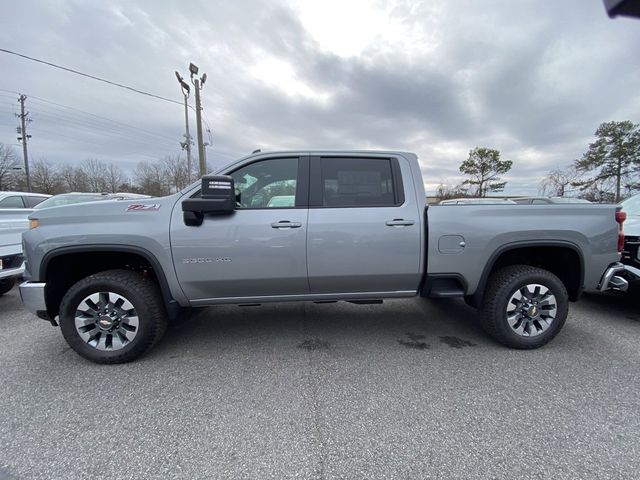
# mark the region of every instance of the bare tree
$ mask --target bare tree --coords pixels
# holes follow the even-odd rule
[[[450,199],[465,197],[469,196],[468,190],[461,185],[451,185],[444,183],[440,183],[436,189],[435,195],[439,201]]]
[[[54,194],[61,193],[64,189],[64,185],[61,177],[56,168],[46,160],[39,159],[31,163],[30,178],[32,189],[37,192],[49,194]]]
[[[179,155],[171,155],[169,156],[165,156],[161,161],[161,167],[167,183],[173,191],[178,191],[186,187],[189,183],[188,168],[185,161],[180,159]]]
[[[122,183],[124,179],[124,175],[121,169],[117,165],[112,162],[108,164],[107,169],[107,176],[106,180],[110,192],[114,193],[118,191],[118,186]]]
[[[108,167],[105,162],[95,159],[87,159],[82,163],[81,167],[86,175],[87,179],[88,190],[92,192],[104,192],[108,190]]]
[[[81,167],[64,164],[60,170],[60,176],[66,191],[87,192],[89,188],[87,175]]]
[[[135,168],[134,175],[136,182],[143,192],[149,195],[156,196],[161,196],[169,194],[171,189],[170,185],[167,181],[164,169],[162,167],[159,163],[141,162]]]
[[[10,190],[16,187],[19,180],[16,170],[19,166],[16,154],[13,148],[7,145],[0,143],[0,190]]]
[[[575,191],[577,189],[571,188],[575,183],[579,181],[582,174],[573,164],[564,169],[555,169],[550,171],[545,178],[540,182],[539,193],[543,195],[556,196],[563,197]]]

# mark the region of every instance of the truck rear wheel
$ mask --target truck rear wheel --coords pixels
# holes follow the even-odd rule
[[[568,312],[568,294],[562,281],[554,274],[546,270],[525,265],[512,265],[499,270],[491,276],[480,311],[482,326],[495,340],[511,348],[526,349],[538,348],[553,339],[564,325]]]
[[[167,316],[158,286],[152,281],[135,272],[124,270],[110,270],[89,276],[79,281],[71,287],[62,300],[60,307],[59,322],[64,337],[70,347],[80,355],[94,362],[107,364],[128,362],[133,360],[147,352],[162,337],[167,325]]]

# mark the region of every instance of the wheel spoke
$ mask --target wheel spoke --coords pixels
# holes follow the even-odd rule
[[[109,304],[109,292],[100,292],[99,295],[100,300],[99,303],[100,308],[102,309],[106,308]]]
[[[128,299],[117,293],[106,291],[101,291],[90,294],[77,305],[74,321],[77,333],[83,341],[92,347],[102,351],[112,351],[122,349],[136,337],[139,327],[139,318],[134,306]]]
[[[120,332],[114,332],[112,342],[112,349],[114,350],[118,350],[125,346],[128,341],[128,340],[121,335]]]
[[[512,295],[507,303],[506,314],[506,320],[511,329],[518,335],[525,337],[535,336],[540,334],[547,330],[551,325],[555,317],[557,310],[557,302],[555,297],[550,289],[544,285],[535,283],[531,283],[519,287]]]

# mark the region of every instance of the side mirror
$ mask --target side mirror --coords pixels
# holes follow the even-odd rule
[[[235,194],[234,181],[231,176],[221,175],[207,175],[202,177],[202,183],[201,196],[198,198],[190,198],[182,201],[182,208],[184,221],[187,226],[197,226],[201,225],[205,214],[216,215],[224,215],[233,213],[235,209]]]

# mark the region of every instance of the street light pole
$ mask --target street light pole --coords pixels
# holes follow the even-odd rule
[[[195,88],[196,118],[197,135],[199,159],[199,172],[201,177],[206,174],[206,160],[203,138],[201,112],[202,109],[200,95],[200,90],[202,89],[207,77],[206,73],[199,78],[198,77],[199,68],[195,64],[190,63],[189,68],[191,80]]]
[[[185,119],[185,129],[186,131],[184,135],[185,139],[185,142],[181,142],[181,146],[186,150],[187,154],[187,172],[188,183],[190,183],[192,179],[191,145],[192,144],[189,129],[188,106],[188,98],[190,91],[190,86],[186,83],[181,75],[176,71],[175,74],[182,91],[184,97]]]
[[[192,171],[191,148],[191,139],[189,130],[188,109],[188,94],[183,92],[184,97],[185,117],[185,126],[186,130],[185,137],[185,148],[187,156],[188,177],[188,181],[190,184],[192,177]]]
[[[195,88],[196,118],[196,123],[199,161],[199,172],[200,178],[207,173],[206,168],[205,146],[203,140],[202,121],[201,114],[202,110],[200,93],[206,81],[207,77],[206,73],[198,77],[199,68],[194,64],[190,63],[189,68],[191,81]],[[182,89],[183,94],[185,98],[185,112],[186,134],[187,152],[189,167],[189,177],[191,173],[191,159],[190,154],[191,138],[189,133],[188,120],[188,109],[187,98],[190,91],[190,87],[176,70],[175,74]]]

